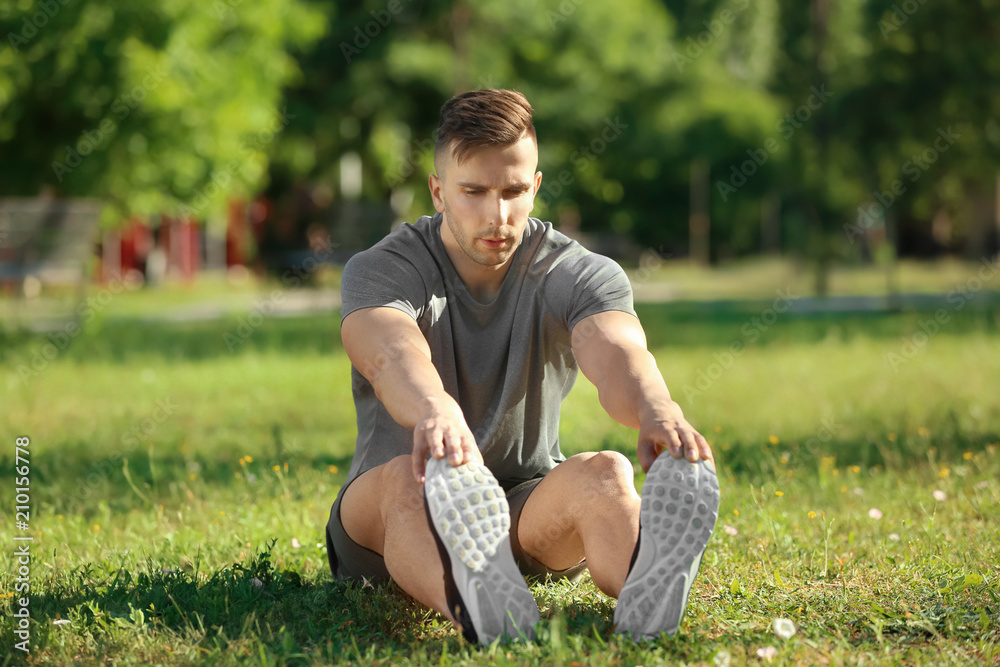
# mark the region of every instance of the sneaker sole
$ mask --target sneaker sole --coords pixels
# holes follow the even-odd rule
[[[632,567],[620,594],[614,615],[615,631],[621,633],[630,633],[633,639],[657,639],[663,631],[672,636],[676,633],[682,620],[691,586],[697,574],[705,548],[712,534],[717,519],[720,495],[717,476],[703,460],[693,464],[664,452],[655,460],[648,473],[643,486],[640,514],[640,537]]]
[[[473,462],[455,468],[443,459],[430,459],[427,464],[424,489],[429,518],[445,563],[446,574],[450,574],[459,599],[448,601],[463,626],[463,633],[469,636],[467,624],[471,623],[475,633],[473,639],[487,646],[499,637],[534,639],[533,625],[540,620],[538,607],[514,559],[510,544],[510,515],[505,492],[485,466]]]

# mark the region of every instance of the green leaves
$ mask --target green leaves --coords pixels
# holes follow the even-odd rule
[[[115,0],[105,4],[67,3],[44,25],[24,48],[20,58],[11,59],[6,50],[0,58],[12,66],[0,70],[0,97],[12,102],[0,105],[0,140],[3,154],[21,157],[0,163],[0,195],[33,195],[46,184],[62,195],[105,197],[119,216],[136,213],[189,213],[201,219],[219,211],[226,195],[251,193],[261,186],[271,145],[290,118],[281,105],[281,90],[300,73],[290,51],[313,43],[325,29],[325,14],[299,0],[265,0],[261,2],[160,0],[153,9]]]
[[[953,580],[948,584],[938,590],[939,593],[958,593],[968,588],[982,585],[985,580],[983,576],[977,573],[971,573],[962,575]]]

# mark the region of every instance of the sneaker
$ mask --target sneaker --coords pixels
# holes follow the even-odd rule
[[[473,462],[454,467],[445,460],[432,458],[427,463],[424,490],[428,518],[444,563],[447,600],[454,617],[460,622],[463,634],[469,641],[489,645],[498,637],[534,639],[533,625],[540,620],[538,607],[515,562],[510,543],[510,515],[505,493],[487,467]]]
[[[694,464],[664,452],[653,462],[643,485],[640,514],[640,533],[626,580],[618,599],[614,615],[615,632],[630,633],[633,640],[658,638],[663,631],[672,636],[676,633],[682,620],[691,586],[698,572],[702,557],[717,520],[720,494],[716,475],[703,460]]]

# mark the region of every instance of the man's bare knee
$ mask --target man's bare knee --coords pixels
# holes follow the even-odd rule
[[[588,488],[591,493],[598,493],[614,495],[634,495],[634,467],[628,458],[619,452],[606,450],[594,453],[583,462],[582,474],[586,476]]]
[[[381,493],[379,500],[380,511],[384,523],[396,514],[424,513],[425,504],[422,486],[414,479],[412,469],[412,461],[410,456],[398,456],[386,463],[381,473],[379,482]]]

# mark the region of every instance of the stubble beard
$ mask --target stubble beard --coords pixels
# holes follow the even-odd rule
[[[462,250],[469,258],[479,265],[492,267],[502,265],[511,257],[518,247],[519,239],[513,239],[514,243],[501,251],[490,252],[479,250],[476,246],[476,240],[468,234],[465,228],[458,220],[452,211],[446,198],[444,202],[446,224]]]

